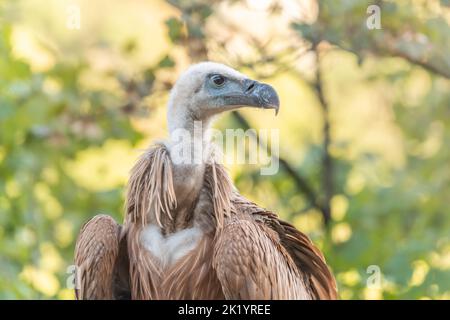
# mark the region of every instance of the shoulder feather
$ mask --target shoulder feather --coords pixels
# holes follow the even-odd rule
[[[145,152],[139,159],[131,171],[126,198],[126,220],[135,223],[140,222],[142,226],[148,223],[151,217],[150,212],[154,215],[157,224],[162,227],[161,220],[162,215],[166,214],[168,218],[172,220],[171,212],[176,206],[176,200],[173,181],[171,162],[169,152],[163,144],[157,144]]]

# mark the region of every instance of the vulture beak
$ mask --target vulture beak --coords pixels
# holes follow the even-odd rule
[[[234,94],[226,96],[225,99],[226,104],[230,106],[246,106],[259,108],[266,109],[275,109],[275,115],[277,115],[279,110],[279,98],[277,93],[273,87],[267,84],[261,83],[254,80],[246,79],[241,82],[242,86],[242,91],[238,94]]]

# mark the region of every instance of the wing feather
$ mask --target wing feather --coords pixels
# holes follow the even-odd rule
[[[229,218],[217,239],[213,261],[214,267],[226,298],[231,299],[308,299],[309,297],[306,286],[297,270],[295,265],[281,245],[275,233],[252,219],[247,219],[243,216]]]
[[[258,206],[236,193],[233,199],[233,217],[226,220],[223,232],[218,236],[213,264],[224,291],[226,298],[235,299],[337,299],[337,294],[334,278],[328,267],[322,254],[313,244],[307,236],[288,223],[278,219],[277,215]]]
[[[310,285],[316,299],[337,299],[337,290],[335,280],[328,266],[327,265],[324,257],[320,251],[311,241],[306,235],[287,222],[277,219],[284,231],[281,242],[293,258],[298,268],[308,275]]]
[[[78,237],[75,249],[76,281],[76,296],[78,300],[89,299],[114,299],[114,282],[116,261],[119,253],[119,248],[121,228],[110,216],[104,215],[97,215],[87,222],[82,228]]]

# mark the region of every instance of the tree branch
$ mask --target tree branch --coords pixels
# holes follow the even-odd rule
[[[432,49],[432,45],[428,43],[423,44],[418,41],[405,41],[401,39],[395,39],[387,35],[381,40],[375,42],[375,49],[382,54],[386,54],[402,58],[413,64],[418,65],[427,70],[433,73],[441,76],[450,79],[450,66],[445,56],[441,56],[439,53]],[[408,48],[415,48],[413,50]]]
[[[283,169],[293,180],[298,189],[303,192],[307,199],[310,204],[321,212],[325,216],[326,211],[322,206],[316,193],[313,189],[309,184],[306,179],[299,174],[287,160],[279,156],[275,155],[271,155],[271,157],[277,160]],[[251,127],[247,120],[237,111],[233,111],[232,114],[233,118],[238,122],[240,126],[247,130]],[[267,151],[267,144],[261,140],[258,136],[254,135],[254,137],[261,148]]]
[[[334,192],[334,183],[333,174],[334,176],[333,160],[330,151],[331,138],[330,125],[329,106],[324,94],[323,87],[323,82],[321,72],[321,62],[320,58],[321,53],[317,45],[313,45],[313,49],[315,53],[316,61],[315,80],[312,85],[315,90],[322,110],[323,124],[323,174],[322,183],[324,191],[324,199],[322,204],[323,208],[323,216],[325,225],[327,226],[331,219],[331,202]]]

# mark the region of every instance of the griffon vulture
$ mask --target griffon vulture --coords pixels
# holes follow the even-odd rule
[[[280,220],[276,214],[258,206],[239,194],[222,165],[208,154],[196,163],[175,163],[174,141],[170,137],[168,141],[154,145],[143,154],[132,169],[126,199],[126,215],[122,226],[106,215],[97,215],[84,225],[78,237],[75,250],[76,278],[76,295],[78,299],[335,299],[337,295],[334,277],[326,265],[324,257],[307,236],[288,223]],[[217,63],[205,62],[190,67],[178,80],[171,91],[167,115],[170,134],[181,128],[194,136],[194,121],[200,121],[203,126],[200,137],[204,152],[211,152],[206,131],[213,117],[225,111],[245,107],[279,110],[279,98],[271,86],[252,80],[229,67]]]

